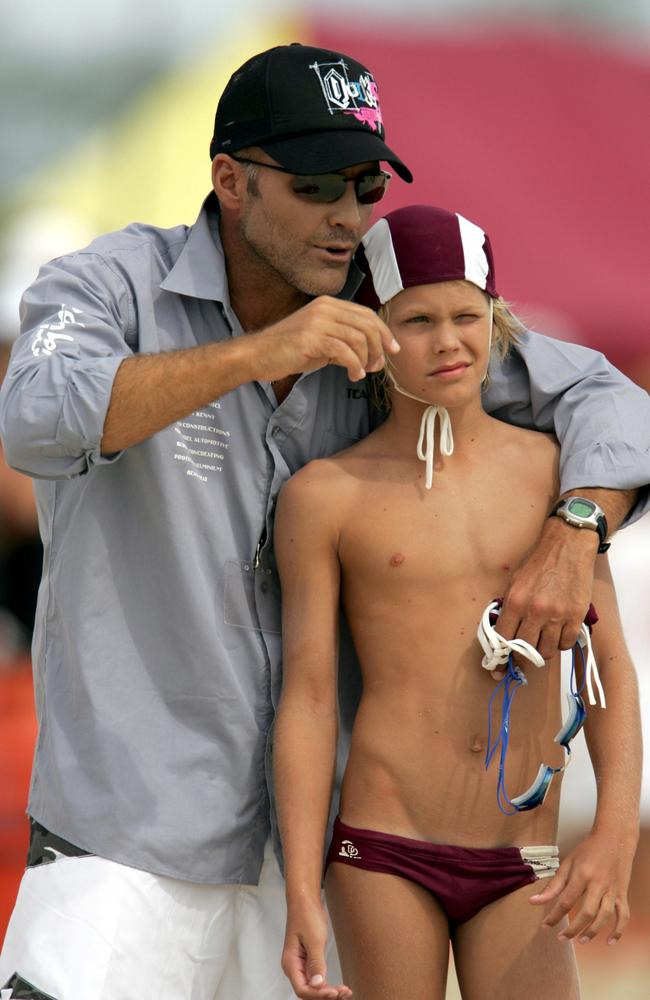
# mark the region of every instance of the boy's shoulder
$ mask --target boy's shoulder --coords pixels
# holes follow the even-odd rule
[[[286,504],[289,499],[293,504],[309,501],[321,503],[332,493],[339,492],[345,481],[349,478],[349,474],[346,470],[346,463],[340,459],[346,453],[342,452],[326,458],[316,459],[309,462],[291,476],[281,489],[281,496]]]
[[[541,495],[555,496],[559,490],[560,480],[560,445],[553,434],[517,427],[494,419],[489,448],[485,456],[486,460],[492,462],[502,482],[521,482],[522,475],[533,490]]]
[[[540,459],[544,457],[551,459],[560,455],[560,446],[556,437],[550,433],[519,427],[494,418],[490,418],[492,422],[492,432],[496,443],[503,447],[508,447],[538,455]]]

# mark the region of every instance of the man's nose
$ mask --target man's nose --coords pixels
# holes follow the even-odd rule
[[[328,221],[331,226],[341,226],[357,230],[361,223],[367,209],[358,202],[354,185],[353,183],[347,183],[345,191],[342,197],[328,206]]]

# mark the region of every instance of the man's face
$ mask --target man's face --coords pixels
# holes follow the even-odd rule
[[[347,184],[344,195],[337,201],[324,204],[317,203],[293,192],[291,185],[293,175],[260,167],[254,180],[249,183],[239,221],[240,235],[257,258],[290,286],[309,296],[338,294],[344,286],[352,256],[370,220],[372,206],[358,203],[353,183]],[[365,163],[338,171],[349,178],[378,170],[378,163]],[[261,150],[255,150],[251,157],[263,164],[276,162]]]

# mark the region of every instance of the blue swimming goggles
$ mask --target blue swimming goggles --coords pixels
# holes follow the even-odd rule
[[[482,663],[487,670],[494,670],[506,664],[505,674],[490,698],[488,709],[488,743],[485,762],[486,770],[500,746],[497,802],[502,812],[507,815],[536,808],[543,803],[555,774],[564,772],[570,760],[570,744],[584,724],[587,713],[582,693],[586,683],[590,704],[597,704],[592,685],[596,684],[601,706],[606,707],[604,692],[600,680],[591,645],[589,625],[582,624],[578,641],[573,648],[569,691],[566,696],[569,710],[566,719],[553,740],[562,746],[566,755],[564,765],[554,768],[542,762],[532,785],[522,793],[511,800],[505,789],[505,762],[508,748],[510,711],[516,690],[527,682],[525,675],[513,662],[513,652],[517,652],[537,666],[542,666],[544,662],[538,651],[523,640],[504,640],[493,627],[499,612],[500,602],[494,602],[486,610],[482,619],[478,636],[485,654]],[[493,703],[502,695],[501,722],[498,735],[492,740],[492,725]],[[583,679],[580,688],[576,690],[576,659],[579,655],[581,662]],[[585,660],[584,647],[588,652]]]

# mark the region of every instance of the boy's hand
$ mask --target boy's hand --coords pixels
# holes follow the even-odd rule
[[[304,1000],[349,1000],[352,996],[352,991],[345,985],[332,985],[327,982],[327,973],[325,959],[325,950],[328,934],[328,920],[323,904],[318,901],[302,901],[298,904],[288,904],[287,924],[281,964],[284,972],[290,981],[296,996]]]
[[[530,897],[530,902],[536,905],[553,904],[543,922],[543,926],[555,927],[570,911],[574,911],[567,926],[560,931],[558,938],[562,940],[578,938],[579,944],[587,943],[607,925],[614,923],[606,942],[611,945],[620,939],[629,920],[627,894],[634,852],[614,833],[606,834],[593,832],[576,847],[561,864],[557,873],[540,892]]]

